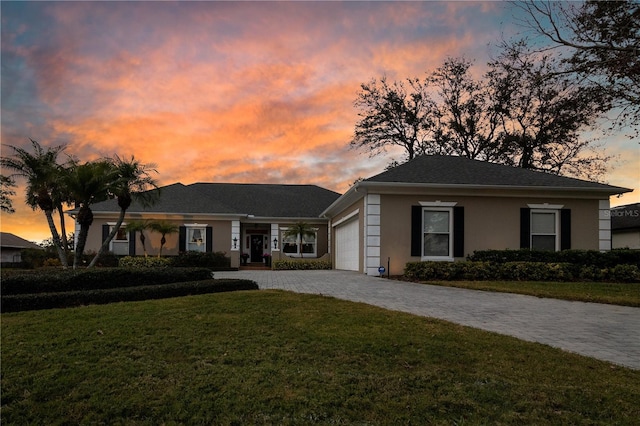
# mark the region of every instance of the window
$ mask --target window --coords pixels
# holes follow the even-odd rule
[[[286,236],[285,234],[288,228],[281,228],[282,234],[281,238],[282,244],[282,251],[288,255],[293,257],[306,256],[317,256],[317,229],[313,236],[309,235],[305,236],[301,243],[299,236]]]
[[[126,224],[123,223],[120,227],[112,240],[111,240],[109,249],[113,254],[118,255],[129,255],[129,234],[125,229]],[[113,231],[115,224],[109,224],[109,233]]]
[[[206,252],[206,226],[187,226],[186,245],[186,250],[191,251]]]
[[[465,256],[464,242],[465,238],[464,227],[464,206],[458,206],[456,202],[430,201],[420,201],[418,205],[411,206],[411,229],[410,252],[412,257],[419,257],[423,260],[452,261],[456,258],[461,258]]]
[[[530,234],[531,238],[530,245],[531,249],[536,250],[543,250],[554,251],[559,250],[559,235],[558,231],[559,227],[559,215],[557,210],[531,210],[531,225]]]
[[[423,208],[423,244],[422,257],[438,259],[447,258],[453,258],[452,253],[453,249],[452,244],[452,238],[451,231],[453,227],[453,216],[451,208],[439,209]]]

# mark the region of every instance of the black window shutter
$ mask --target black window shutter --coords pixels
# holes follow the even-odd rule
[[[207,226],[206,229],[206,252],[212,252],[213,245],[212,236],[212,228],[211,226]]]
[[[136,232],[134,231],[130,231],[129,234],[129,255],[131,256],[135,256],[135,252],[136,242],[135,238],[136,236]]]
[[[422,254],[422,206],[411,206],[411,256],[416,256],[420,257]]]
[[[453,208],[453,257],[465,257],[464,248],[464,207],[458,206]]]
[[[520,248],[525,249],[530,249],[530,208],[520,208]]]
[[[186,227],[184,226],[180,226],[179,229],[179,252],[185,252],[186,250]]]
[[[560,221],[560,250],[566,250],[571,249],[571,209],[562,209],[560,213],[561,214]]]
[[[107,237],[108,239],[109,231],[109,225],[105,224],[103,224],[102,227],[102,242],[106,241]]]

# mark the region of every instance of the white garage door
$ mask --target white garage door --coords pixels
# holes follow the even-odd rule
[[[359,221],[357,217],[336,227],[335,231],[336,245],[336,269],[358,271],[359,269]]]

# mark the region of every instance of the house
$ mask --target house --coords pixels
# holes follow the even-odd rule
[[[138,235],[134,232],[126,232],[125,227],[130,221],[146,219],[164,220],[174,224],[180,229],[178,233],[166,235],[166,242],[163,248],[163,255],[176,255],[182,251],[225,252],[231,259],[231,267],[237,267],[240,263],[241,253],[248,255],[250,262],[263,262],[263,256],[301,258],[328,258],[328,219],[320,217],[320,213],[338,198],[340,194],[314,185],[199,183],[187,185],[177,183],[160,188],[160,197],[152,207],[145,207],[134,201],[126,213],[125,221],[108,248],[116,255],[142,255],[144,251]],[[86,243],[86,251],[97,251],[116,223],[120,210],[115,199],[91,205],[94,217]],[[315,237],[305,237],[302,242],[298,238],[284,236],[290,225],[303,221],[315,230]],[[160,234],[145,230],[145,249],[150,254],[157,254],[160,248]],[[69,212],[72,216],[78,211]]]
[[[612,248],[621,248],[640,249],[640,203],[636,203],[612,208],[610,212],[612,236]]]
[[[357,183],[320,214],[329,219],[332,262],[335,268],[377,275],[381,265],[391,274],[402,274],[406,262],[423,260],[450,261],[462,259],[476,250],[525,248],[554,250],[573,249],[611,250],[611,226],[609,218],[609,196],[632,191],[624,188],[459,157],[434,155],[418,157],[404,164]]]
[[[460,260],[476,250],[529,248],[550,250],[577,249],[610,250],[612,243],[609,196],[632,191],[624,188],[453,156],[422,156],[387,171],[354,184],[344,195],[313,185],[197,183],[189,185],[178,183],[161,188],[161,197],[155,205],[146,208],[134,202],[127,211],[125,222],[143,219],[163,219],[178,225],[180,232],[168,236],[162,254],[175,255],[182,251],[219,251],[227,253],[233,267],[240,265],[241,253],[249,256],[251,262],[260,262],[264,254],[277,258],[297,257],[330,259],[334,268],[376,275],[382,265],[392,274],[402,274],[406,262],[424,260],[449,261]],[[115,224],[120,212],[115,199],[92,205],[94,221],[89,233],[86,249],[96,251]],[[142,255],[143,249],[135,233],[126,232],[123,226],[109,248],[117,255]],[[314,228],[315,236],[301,240],[284,236],[290,225],[303,220]],[[160,235],[146,231],[146,252],[156,254],[160,247]]]
[[[18,263],[22,261],[21,253],[25,249],[32,249],[43,250],[43,248],[34,243],[33,243],[13,234],[4,232],[0,232],[0,261],[2,265],[10,265]]]

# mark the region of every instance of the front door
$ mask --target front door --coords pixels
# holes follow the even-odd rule
[[[262,259],[263,253],[263,235],[251,235],[251,262],[262,262],[263,258]]]

